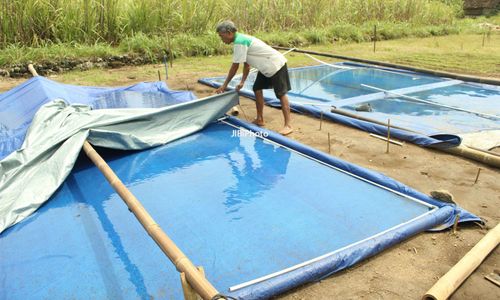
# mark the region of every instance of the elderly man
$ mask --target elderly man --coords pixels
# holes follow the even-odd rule
[[[223,93],[236,73],[241,63],[244,63],[243,72],[240,83],[236,87],[237,92],[241,89],[249,73],[250,66],[256,68],[258,72],[253,88],[255,94],[256,102],[257,116],[253,123],[260,126],[264,126],[263,110],[264,104],[263,89],[273,88],[276,96],[280,100],[284,119],[284,127],[278,132],[283,135],[287,135],[293,132],[291,124],[290,110],[287,92],[291,90],[289,77],[286,62],[286,58],[279,52],[255,37],[238,33],[234,23],[230,21],[225,21],[218,24],[216,30],[222,40],[226,44],[234,43],[233,52],[233,62],[229,70],[228,75],[223,85],[215,91],[218,93]]]

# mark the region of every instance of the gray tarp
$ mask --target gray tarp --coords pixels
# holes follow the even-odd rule
[[[26,218],[47,201],[62,183],[71,171],[85,140],[96,146],[118,149],[143,149],[164,144],[201,130],[208,124],[221,117],[232,107],[238,103],[238,97],[235,92],[231,92],[158,109],[113,109],[91,110],[89,106],[79,105],[68,105],[62,100],[56,100],[41,107],[34,118],[21,148],[0,161],[0,232]]]

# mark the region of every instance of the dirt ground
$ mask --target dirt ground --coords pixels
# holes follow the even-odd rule
[[[277,298],[279,299],[330,299],[334,298],[351,299],[420,299],[431,286],[455,264],[493,227],[500,221],[500,170],[463,158],[406,143],[402,146],[392,145],[387,155],[385,141],[370,137],[368,133],[327,121],[323,121],[321,127],[318,119],[304,115],[292,114],[295,131],[289,137],[299,142],[328,153],[328,132],[331,137],[331,155],[373,170],[380,172],[424,193],[439,189],[445,189],[451,192],[460,206],[482,218],[486,224],[484,228],[474,224],[459,225],[459,231],[454,234],[449,231],[434,233],[422,233],[348,269],[333,275],[323,281],[302,286]],[[480,266],[461,286],[450,299],[500,299],[500,288],[483,277],[500,267],[500,253],[496,248]],[[179,72],[175,78],[167,80],[171,89],[192,89],[199,98],[213,94],[214,89],[197,83],[197,78],[224,74],[183,73]],[[266,128],[277,131],[281,128],[283,119],[280,110],[265,106]],[[120,75],[113,85],[125,85],[152,79],[126,76],[132,72],[132,67],[108,71]],[[255,118],[255,105],[253,101],[240,96],[243,113],[238,117],[251,119]],[[25,80],[0,79],[0,92],[11,88]],[[481,171],[478,181],[474,184],[479,167]],[[85,84],[80,82],[73,84]]]

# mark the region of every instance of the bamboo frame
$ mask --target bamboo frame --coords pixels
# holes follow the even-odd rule
[[[219,294],[217,290],[212,285],[176,245],[164,232],[133,194],[129,191],[118,177],[108,165],[89,143],[85,140],[83,149],[87,155],[98,168],[135,216],[147,232],[156,243],[175,266],[179,272],[183,272],[188,282],[197,293],[204,299],[210,299]]]
[[[489,231],[465,256],[442,277],[434,285],[422,298],[424,300],[442,300],[447,299],[480,264],[493,249],[495,249],[500,242],[500,224],[497,224],[496,227]]]

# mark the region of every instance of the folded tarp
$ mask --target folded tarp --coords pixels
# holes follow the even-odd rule
[[[144,82],[124,87],[97,87],[70,85],[56,82],[43,77],[37,76],[4,93],[0,94],[0,160],[20,147],[35,113],[42,105],[56,99],[63,99],[69,104],[82,104],[89,105],[92,109],[115,108],[147,108],[162,107],[196,99],[195,95],[188,91],[174,91],[169,89],[164,82]]]
[[[63,182],[71,170],[79,154],[85,140],[96,146],[117,149],[143,149],[164,144],[201,130],[208,124],[221,117],[232,107],[238,103],[237,93],[228,93],[160,108],[112,109],[93,110],[87,105],[68,104],[61,100],[56,100],[43,105],[34,117],[21,148],[0,161],[0,232],[29,216],[49,198]]]

